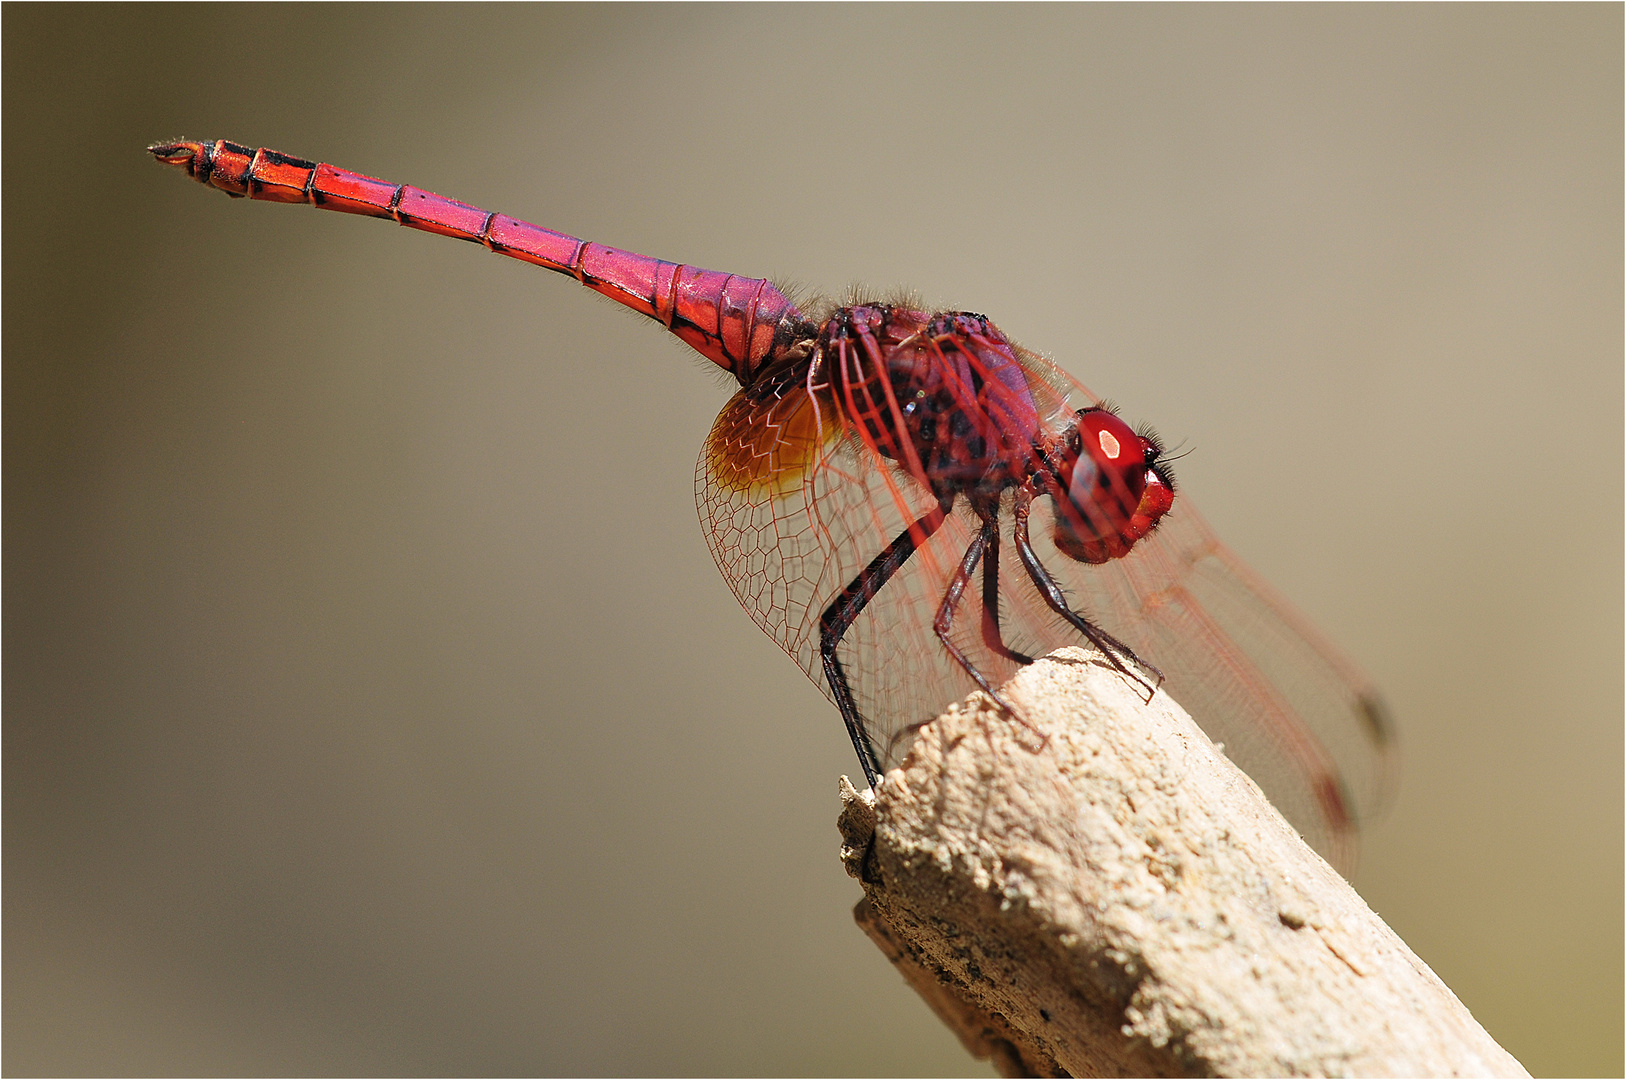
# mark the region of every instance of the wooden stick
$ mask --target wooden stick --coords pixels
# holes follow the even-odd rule
[[[1071,648],[1026,668],[1004,690],[1048,741],[1036,751],[1033,734],[976,695],[924,727],[904,764],[863,795],[842,777],[843,862],[867,893],[855,912],[857,921],[974,1054],[992,1059],[1003,1075],[1146,1076],[1527,1076],[1425,964],[1298,835],[1165,693],[1147,704],[1117,675]]]

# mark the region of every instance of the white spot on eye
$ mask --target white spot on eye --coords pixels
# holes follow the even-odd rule
[[[1105,429],[1098,433],[1098,441],[1102,450],[1109,459],[1117,459],[1121,452],[1121,445],[1114,435]]]

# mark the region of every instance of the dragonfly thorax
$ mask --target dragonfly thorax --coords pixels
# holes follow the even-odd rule
[[[1040,428],[1038,413],[1024,373],[1004,335],[983,316],[962,312],[927,313],[880,304],[840,308],[825,325],[817,348],[842,417],[876,453],[894,461],[927,484],[940,498],[973,491],[998,492],[1024,480]]]

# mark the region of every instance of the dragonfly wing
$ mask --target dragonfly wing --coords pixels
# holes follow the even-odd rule
[[[1125,643],[1166,677],[1163,687],[1258,785],[1318,850],[1343,869],[1352,865],[1358,825],[1378,812],[1392,781],[1394,742],[1378,696],[1362,674],[1216,538],[1189,501],[1179,496],[1155,532],[1140,541],[1128,555],[1094,567],[1069,560],[1038,536],[1041,520],[1036,513],[1034,543],[1046,565],[1063,581],[1076,608]]]
[[[830,419],[794,372],[786,372],[737,392],[719,415],[703,447],[697,468],[696,497],[703,529],[720,571],[743,607],[764,632],[813,674],[804,657],[810,627],[816,632],[820,598],[831,589],[833,553],[810,511],[809,474],[833,435]]]
[[[1182,494],[1157,529],[1123,557],[1095,566],[1064,557],[1050,541],[1053,512],[1047,497],[1035,503],[1032,538],[1040,559],[1063,585],[1075,610],[1130,647],[1165,676],[1164,687],[1256,782],[1316,848],[1341,867],[1351,866],[1358,823],[1376,810],[1387,788],[1395,755],[1380,703],[1363,676],[1222,544]],[[820,654],[820,619],[829,605],[886,546],[937,505],[929,490],[839,422],[829,401],[808,384],[808,368],[792,368],[742,389],[721,413],[701,455],[696,490],[702,521],[718,566],[747,612],[829,696]],[[873,744],[887,767],[901,759],[917,726],[977,687],[933,629],[947,589],[981,525],[962,503],[877,594],[847,630],[838,651]],[[1016,671],[1019,653],[1034,657],[1084,640],[1043,602],[1017,558],[1007,503],[1002,513],[993,610],[984,613],[985,567],[976,568],[956,609],[950,637],[963,656],[995,687]],[[1045,421],[1097,399],[1052,366],[1024,352]]]
[[[771,375],[733,398],[721,413],[700,457],[696,498],[706,535],[722,574],[753,619],[829,697],[820,651],[820,619],[827,607],[887,545],[937,505],[929,491],[836,422],[827,401],[787,373],[776,380]],[[932,627],[948,584],[977,531],[977,522],[960,506],[878,592],[843,635],[838,653],[872,743],[886,768],[900,761],[917,726],[978,687],[946,650]],[[980,569],[956,610],[951,639],[994,686],[1015,673],[1016,661],[990,648],[983,630]],[[1007,573],[1013,563],[1001,552]]]
[[[1340,867],[1352,866],[1358,825],[1378,814],[1391,791],[1396,763],[1395,743],[1379,698],[1365,676],[1268,585],[1218,540],[1182,492],[1154,532],[1140,540],[1126,556],[1095,566],[1068,559],[1049,542],[1053,511],[1049,498],[1035,504],[1032,536],[1042,561],[1066,587],[1074,607],[1163,673],[1165,688],[1323,854]],[[1046,357],[1017,349],[1032,386],[1044,388],[1067,409],[1099,404],[1099,399]],[[1026,619],[1030,605],[1013,611],[1013,621],[1024,623],[1048,644],[1056,641],[1054,621]],[[1062,640],[1077,643],[1068,630]]]

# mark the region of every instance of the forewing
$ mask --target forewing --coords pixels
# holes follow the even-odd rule
[[[1122,641],[1165,676],[1162,689],[1187,710],[1216,744],[1254,779],[1269,798],[1329,860],[1346,869],[1352,866],[1359,823],[1375,814],[1386,796],[1393,767],[1393,739],[1378,696],[1362,674],[1216,538],[1185,496],[1179,495],[1155,532],[1139,541],[1127,556],[1094,566],[1070,560],[1047,542],[1052,518],[1048,501],[1034,519],[1034,542],[1042,561],[1062,581],[1076,610]]]

